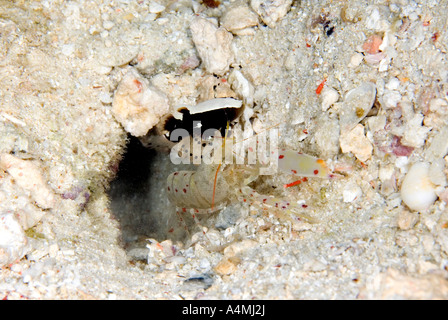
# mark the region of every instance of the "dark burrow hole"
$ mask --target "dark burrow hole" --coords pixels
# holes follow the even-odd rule
[[[192,218],[187,216],[181,221],[176,213],[175,207],[169,202],[166,193],[166,179],[171,172],[178,170],[171,162],[168,154],[144,147],[137,138],[130,136],[126,151],[119,165],[119,170],[115,178],[111,183],[108,193],[110,201],[110,209],[114,216],[120,224],[122,245],[128,251],[137,248],[145,248],[148,238],[152,238],[160,242],[171,238],[172,242],[180,241],[184,242],[189,235],[188,230],[192,223]]]

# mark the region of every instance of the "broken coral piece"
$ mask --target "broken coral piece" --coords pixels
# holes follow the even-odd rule
[[[141,75],[134,69],[130,69],[125,75],[119,85],[115,93],[112,105],[112,112],[117,120],[123,125],[124,129],[132,135],[137,137],[145,135],[148,131],[158,123],[161,117],[165,115],[169,110],[169,102],[166,96],[156,88],[150,84],[148,80]]]
[[[0,267],[6,265],[13,263],[23,257],[30,250],[30,246],[28,242],[27,238],[22,228],[19,223],[16,219],[13,213],[7,212],[0,212]]]
[[[0,168],[8,172],[19,186],[28,193],[40,208],[44,209],[48,209],[53,207],[55,203],[55,198],[53,192],[44,179],[40,168],[32,161],[20,159],[10,154],[5,153],[0,155]]]
[[[229,66],[235,57],[231,47],[233,36],[223,27],[219,28],[207,19],[201,17],[197,17],[191,22],[190,29],[192,34],[192,38],[197,50],[206,70],[211,73],[221,76],[225,74],[229,70]]]
[[[265,24],[272,28],[275,27],[278,22],[286,15],[290,8],[292,4],[293,0],[251,0],[251,6],[254,11],[259,15]]]
[[[370,158],[372,154],[373,148],[371,143],[364,133],[364,127],[359,123],[355,128],[350,131],[345,131],[341,132],[340,141],[340,145],[343,153],[352,152],[359,161],[364,162]]]
[[[236,35],[246,35],[255,33],[252,27],[258,25],[258,17],[248,6],[245,5],[241,6],[235,6],[229,9],[224,15],[221,20],[221,25],[229,31]]]

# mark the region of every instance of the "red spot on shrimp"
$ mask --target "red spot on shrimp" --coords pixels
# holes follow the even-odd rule
[[[307,208],[308,206],[309,205],[303,204],[302,203],[302,208]]]
[[[279,155],[279,159],[283,159],[284,157],[284,155]]]
[[[183,192],[186,193],[187,193],[187,191],[184,187]]]
[[[293,174],[297,174],[297,171],[293,169],[291,170]]]
[[[313,171],[314,175],[317,175],[319,172],[317,169]]]
[[[176,188],[175,190],[176,194],[178,191]]]
[[[182,208],[182,210],[185,214],[187,210],[186,209],[186,208]]]
[[[179,172],[174,172],[173,176],[174,175],[175,176],[179,174]]]
[[[171,190],[170,187],[168,185],[167,189],[170,193]]]

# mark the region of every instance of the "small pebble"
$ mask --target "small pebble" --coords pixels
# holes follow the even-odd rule
[[[380,36],[373,34],[375,35],[370,36],[364,44],[363,43],[362,49],[368,54],[375,54],[379,52],[380,51],[379,48],[382,42],[382,38]]]
[[[391,78],[386,85],[385,84],[386,89],[390,90],[394,90],[398,89],[400,85],[400,80],[395,77],[393,78]]]
[[[224,255],[227,257],[233,257],[238,255],[245,251],[254,247],[257,246],[257,242],[256,242],[252,240],[247,239],[242,241],[234,243],[230,245],[224,249]]]
[[[448,104],[445,100],[438,98],[434,99],[432,99],[429,103],[429,108],[431,112],[434,112],[441,115],[445,115],[448,114]]]
[[[350,61],[348,65],[349,67],[354,68],[360,65],[363,60],[364,57],[362,53],[355,53],[355,54],[351,56]]]
[[[239,70],[234,69],[230,74],[228,78],[228,81],[231,85],[234,91],[238,93],[244,100],[246,106],[251,106],[253,105],[254,97],[254,88],[252,85],[244,76]]]
[[[23,257],[31,248],[26,237],[22,228],[18,222],[15,218],[13,213],[9,213],[0,212],[0,267],[6,265],[10,264],[19,259]]]
[[[112,21],[108,20],[107,20],[103,22],[103,28],[107,30],[111,30],[114,26],[115,25]]]
[[[359,161],[364,162],[370,158],[373,150],[373,147],[371,143],[364,133],[364,127],[359,123],[353,130],[349,131],[345,131],[341,133],[340,140],[340,145],[343,153],[352,152]]]
[[[43,176],[41,169],[33,161],[20,159],[10,154],[5,153],[0,155],[0,169],[6,170],[13,178],[16,183],[27,192],[40,208],[45,209],[52,208],[55,204],[55,197],[53,191],[48,186]]]
[[[361,197],[362,195],[362,191],[360,187],[358,185],[354,184],[350,184],[346,186],[343,191],[343,202],[348,203],[352,202]]]
[[[386,91],[383,96],[382,99],[383,102],[382,105],[384,108],[389,109],[395,108],[400,101],[402,97],[400,93],[396,91],[394,91],[386,90]]]
[[[418,219],[418,213],[405,210],[403,210],[398,214],[397,221],[398,227],[402,230],[408,230],[412,228],[417,223]]]
[[[441,128],[439,132],[435,134],[429,146],[426,151],[426,158],[430,160],[431,161],[434,159],[439,159],[445,157],[446,154],[448,154],[448,127],[446,126],[442,128]]]
[[[66,55],[64,56],[69,56],[73,54],[75,50],[75,45],[73,44],[66,44],[64,45],[63,45],[61,50],[62,54]]]
[[[406,123],[403,137],[402,141],[404,145],[416,148],[420,148],[424,146],[428,134],[431,129],[427,127],[422,124],[424,117],[422,114],[417,113],[410,119]]]
[[[223,27],[218,28],[213,23],[206,19],[201,17],[197,17],[192,20],[190,27],[193,41],[205,68],[209,72],[218,75],[224,75],[229,69],[229,64],[234,60],[234,55],[231,46],[233,36]]]
[[[444,169],[445,165],[443,159],[439,159],[433,162],[432,162],[429,168],[428,174],[431,182],[438,186],[445,186],[447,182],[445,172],[444,174]]]
[[[165,10],[165,6],[162,5],[158,3],[154,2],[150,2],[149,7],[149,12],[154,14],[155,13],[160,13]]]
[[[229,31],[234,34],[239,35],[244,34],[249,31],[248,28],[258,25],[258,16],[246,6],[236,6],[229,9],[224,15],[221,20],[221,25]]]
[[[386,125],[387,121],[387,119],[385,115],[380,115],[376,116],[368,117],[367,120],[368,126],[371,132],[376,132],[384,129]]]
[[[325,87],[322,92],[322,102],[321,107],[322,105],[322,111],[325,111],[335,103],[337,102],[339,98],[339,94],[338,91],[333,88],[329,87]]]
[[[275,27],[278,22],[286,15],[290,8],[293,1],[291,0],[251,0],[250,4],[253,9],[261,18],[265,24],[272,28]]]
[[[221,275],[229,275],[236,271],[238,265],[240,261],[240,259],[236,257],[233,257],[229,258],[225,258],[218,263],[214,268],[217,273]]]

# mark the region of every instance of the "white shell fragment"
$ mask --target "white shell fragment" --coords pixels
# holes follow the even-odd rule
[[[55,199],[53,191],[48,186],[44,179],[40,169],[36,164],[31,161],[21,159],[5,153],[0,155],[0,168],[8,172],[15,181],[17,185],[27,192],[40,208],[44,209],[48,209],[53,207],[55,203]]]
[[[404,145],[416,148],[422,147],[425,143],[428,134],[431,128],[427,127],[422,124],[424,117],[422,114],[417,113],[410,119],[406,122],[405,129],[402,141]]]
[[[293,0],[251,0],[251,6],[255,12],[259,15],[265,24],[272,28],[286,15],[290,8]]]
[[[376,85],[370,82],[365,82],[358,87],[349,91],[346,95],[344,101],[340,110],[339,111],[339,117],[340,121],[341,129],[346,130],[350,130],[356,126],[368,113],[371,109],[374,103],[376,94]]]
[[[17,260],[21,258],[29,251],[30,247],[27,239],[22,228],[12,213],[0,212],[0,267],[6,265],[10,264]]]
[[[222,75],[228,71],[230,63],[233,61],[234,55],[231,46],[233,36],[223,27],[218,28],[213,23],[202,17],[197,17],[191,22],[190,29],[192,34],[192,38],[197,50],[206,70],[217,75]]]
[[[355,200],[360,198],[362,195],[362,189],[357,185],[352,183],[345,186],[345,187],[343,191],[343,202],[348,203],[354,202]]]
[[[319,155],[324,158],[329,158],[334,156],[339,153],[339,143],[340,129],[338,120],[334,118],[321,117],[317,120],[319,121],[319,126],[315,133],[314,138],[319,151]]]
[[[112,105],[112,112],[117,120],[123,125],[124,129],[132,135],[137,137],[145,135],[149,130],[159,122],[160,118],[168,112],[169,108],[169,101],[165,95],[149,83],[149,81],[138,73],[135,69],[130,69],[125,75],[116,90]]]
[[[445,157],[448,153],[448,127],[445,126],[435,135],[428,148],[426,152],[426,156],[428,160],[439,159]]]
[[[325,87],[322,92],[322,104],[321,102],[322,111],[325,111],[338,101],[339,97],[339,95],[338,91],[333,88],[329,87]]]
[[[373,147],[371,143],[364,133],[364,127],[359,123],[355,128],[350,131],[341,132],[340,141],[340,145],[343,153],[352,152],[359,161],[364,162],[370,158],[373,150]]]
[[[444,159],[441,158],[437,160],[433,162],[432,162],[429,168],[428,175],[431,182],[438,186],[445,186],[447,182],[445,172],[444,174],[444,169],[445,163]]]
[[[228,78],[228,82],[230,83],[232,88],[238,95],[242,97],[245,103],[245,105],[252,107],[253,105],[254,97],[253,99],[254,93],[254,88],[252,85],[244,76],[239,70],[234,69],[230,74]]]
[[[165,6],[162,5],[156,2],[152,1],[149,5],[149,9],[148,7],[150,13],[160,13],[165,10]]]
[[[417,211],[423,211],[429,208],[434,203],[437,198],[435,190],[435,185],[430,181],[429,172],[430,165],[426,162],[417,162],[410,168],[403,181],[401,187],[401,196],[404,203],[411,209]]]
[[[224,15],[221,20],[221,25],[229,31],[236,35],[245,35],[253,33],[254,31],[251,27],[258,25],[258,16],[246,6],[236,6],[229,9]]]

